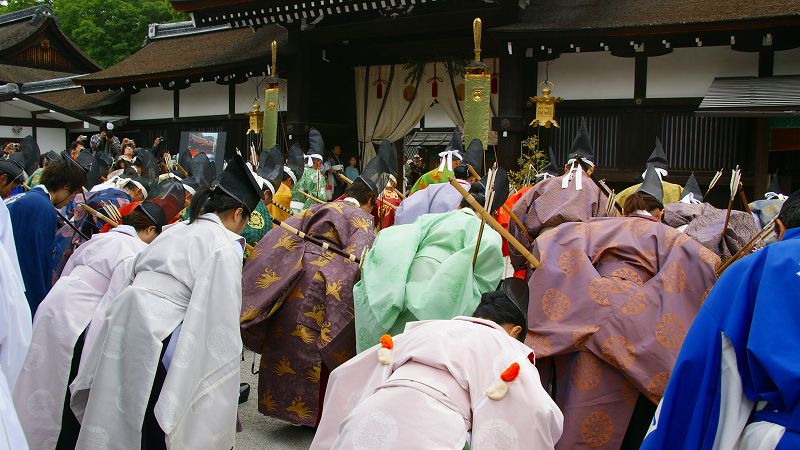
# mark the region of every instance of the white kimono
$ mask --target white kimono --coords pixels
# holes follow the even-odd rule
[[[33,326],[33,338],[23,368],[23,376],[16,385],[13,396],[18,410],[19,417],[29,443],[35,449],[55,449],[61,429],[62,409],[68,383],[76,343],[86,328],[101,298],[107,293],[118,293],[127,280],[129,268],[137,255],[147,246],[138,236],[134,227],[121,225],[106,233],[96,234],[77,249],[67,262],[61,276],[38,307]]]
[[[458,317],[452,320],[410,322],[404,332],[394,337],[388,366],[379,361],[380,345],[364,351],[332,372],[326,392],[323,413],[311,449],[362,449],[379,450],[402,449],[462,449],[471,432],[471,450],[552,449],[560,437],[563,426],[563,415],[542,387],[531,349],[510,337],[501,327],[491,321],[468,317]],[[520,365],[519,375],[506,383],[509,392],[501,399],[490,399],[486,390],[500,383],[500,376],[513,362]]]
[[[9,214],[4,202],[0,199],[0,448],[17,449],[27,449],[28,447],[13,404],[11,393],[16,383],[27,352],[31,336],[31,313],[25,294],[24,284],[19,268]]]
[[[167,446],[174,449],[212,448],[228,450],[234,446],[240,375],[239,359],[242,348],[239,328],[242,288],[242,238],[225,229],[216,214],[204,214],[194,224],[179,223],[165,230],[138,257],[128,285],[108,306],[104,321],[92,324],[90,330],[99,327],[95,339],[85,342],[83,362],[71,387],[71,406],[81,424],[78,449],[136,449],[141,445],[143,421],[163,346],[162,341],[172,334],[170,345],[174,350],[166,363],[167,373],[154,410],[155,417],[166,436]],[[180,333],[173,333],[179,325]]]

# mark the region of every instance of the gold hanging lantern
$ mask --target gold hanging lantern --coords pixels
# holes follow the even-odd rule
[[[542,93],[542,97],[532,97],[530,101],[535,102],[536,108],[536,112],[535,119],[531,122],[530,126],[543,126],[548,129],[552,125],[556,127],[560,127],[558,123],[555,119],[555,104],[561,102],[562,98],[558,97],[554,97],[550,95],[554,87],[554,83],[548,80],[546,80],[540,84]]]
[[[249,129],[247,130],[247,134],[253,133],[255,134],[259,134],[263,131],[264,112],[261,111],[261,107],[258,98],[255,98],[252,107],[253,109],[247,114],[249,118]]]

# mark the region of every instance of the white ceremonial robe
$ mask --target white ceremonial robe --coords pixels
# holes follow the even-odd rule
[[[563,415],[543,388],[533,361],[532,350],[510,336],[494,322],[468,317],[458,317],[452,320],[410,322],[404,332],[394,337],[388,366],[378,361],[379,345],[366,350],[332,372],[327,387],[322,418],[311,446],[311,450],[367,448],[373,450],[447,448],[460,450],[469,439],[472,450],[499,449],[552,449],[560,437],[563,427]],[[488,398],[487,389],[498,383],[502,372],[515,362],[521,366],[517,378],[507,382],[508,392],[504,398],[496,400]]]
[[[241,252],[235,249],[232,242],[243,248],[242,238],[225,229],[216,214],[204,214],[193,224],[179,223],[165,230],[138,257],[128,285],[109,306],[93,342],[85,344],[86,366],[82,365],[71,387],[71,406],[82,425],[77,447],[81,449],[136,449],[141,445],[143,421],[164,341],[180,324],[181,330],[153,413],[165,435],[168,448],[177,449],[211,448],[228,450],[234,446],[240,375],[239,359],[242,348],[239,328],[242,288]]]
[[[18,409],[19,417],[30,446],[36,449],[55,449],[61,429],[62,409],[68,383],[76,343],[88,325],[101,298],[108,292],[118,292],[123,281],[127,279],[127,266],[147,244],[140,239],[132,226],[121,225],[106,233],[96,234],[88,241],[77,248],[66,264],[61,276],[38,307],[33,326],[33,336],[23,370],[23,375],[14,389],[14,400]]]

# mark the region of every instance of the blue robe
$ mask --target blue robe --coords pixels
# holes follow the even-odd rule
[[[727,269],[707,297],[684,342],[662,401],[641,449],[711,449],[715,443],[722,448],[732,448],[728,444],[739,438],[745,426],[754,422],[769,422],[787,427],[776,449],[800,449],[800,326],[800,229],[787,230],[782,240],[737,262]],[[758,402],[766,402],[766,408],[756,412]]]
[[[51,277],[52,255],[57,223],[57,218],[55,210],[48,193],[44,189],[37,187],[22,195],[10,198],[7,204],[11,219],[16,250],[25,286],[27,299],[33,314],[52,286]]]

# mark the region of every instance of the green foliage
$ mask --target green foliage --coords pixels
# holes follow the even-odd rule
[[[80,48],[101,66],[106,67],[123,60],[141,48],[147,35],[148,25],[152,23],[167,23],[188,19],[185,15],[175,12],[167,0],[7,0],[3,6],[0,2],[0,13],[9,12],[40,4],[51,5],[65,34]]]
[[[524,151],[518,160],[519,170],[513,171],[509,171],[508,175],[510,184],[516,191],[527,185],[531,185],[537,174],[545,168],[549,163],[547,155],[539,149],[539,144],[537,136],[531,136],[522,141],[522,146],[528,151]]]

